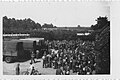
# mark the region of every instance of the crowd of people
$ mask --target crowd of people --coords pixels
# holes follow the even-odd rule
[[[96,65],[95,58],[96,60],[96,55],[93,50],[94,42],[88,41],[76,40],[72,40],[68,41],[64,40],[60,41],[58,40],[56,41],[45,41],[45,44],[47,49],[43,51],[43,57],[42,55],[43,64],[43,68],[51,68],[56,69],[56,75],[70,75],[72,73],[76,73],[78,75],[88,75],[95,74],[96,72]],[[41,54],[39,50],[34,50],[37,52],[33,53],[35,52],[33,51],[31,55],[30,70],[30,74],[32,75],[34,71],[34,68],[33,63],[35,63],[35,57],[38,58],[37,54]]]
[[[87,75],[94,74],[95,74],[95,69],[96,65],[95,60],[95,53],[91,50],[93,50],[94,42],[87,41],[77,40],[76,41],[72,40],[68,41],[65,40],[61,41],[46,41],[46,43],[48,47],[48,52],[44,52],[44,54],[42,58],[43,60],[43,68],[49,68],[47,67],[57,69],[56,71],[56,75],[70,75],[70,71],[74,72],[72,73],[77,73],[79,75],[84,75],[89,74]]]

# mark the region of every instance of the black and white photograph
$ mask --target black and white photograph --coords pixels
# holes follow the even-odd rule
[[[111,66],[110,35],[110,7],[106,1],[102,1],[104,2],[95,2],[97,3],[90,2],[86,4],[87,3],[81,2],[34,2],[8,3],[4,3],[2,6],[2,28],[2,63],[3,69],[2,71],[3,75],[59,75],[111,75]]]

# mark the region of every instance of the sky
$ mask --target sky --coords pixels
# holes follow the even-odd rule
[[[61,27],[77,27],[77,25],[79,25],[85,27],[90,27],[92,25],[96,24],[95,18],[96,19],[100,16],[107,16],[109,20],[110,18],[110,8],[108,3],[104,1],[100,1],[96,2],[2,2],[2,5],[0,2],[0,15],[5,16],[7,16],[9,18],[21,19],[30,18],[34,21],[40,23],[42,26],[45,23],[51,24],[51,22],[54,26]]]

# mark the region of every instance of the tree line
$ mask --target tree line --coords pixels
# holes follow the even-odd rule
[[[42,37],[49,40],[61,40],[65,39],[69,40],[72,39],[76,39],[78,38],[77,33],[78,32],[80,31],[72,30],[58,30],[48,31],[50,30],[46,31],[41,28],[58,28],[52,24],[48,24],[46,23],[42,25],[33,21],[33,20],[29,18],[28,19],[24,18],[26,19],[21,19],[9,18],[6,16],[4,16],[3,19],[3,34],[19,33],[26,33],[30,34],[30,37]],[[86,40],[95,40],[96,32],[94,32],[101,29],[108,23],[110,22],[107,19],[107,17],[100,17],[98,18],[97,19],[97,24],[93,25],[91,25],[91,29],[92,29],[95,31],[93,32],[88,36],[80,36],[79,38]],[[81,26],[79,25],[76,27],[80,28]]]
[[[26,19],[21,19],[9,18],[6,16],[4,16],[3,19],[3,33],[28,33],[35,29],[48,28],[52,28],[57,27],[52,24],[46,24],[46,23],[42,25],[38,23],[35,23],[32,19],[28,18],[29,19],[24,18]]]

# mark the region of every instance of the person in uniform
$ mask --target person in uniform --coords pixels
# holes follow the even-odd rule
[[[30,65],[28,69],[27,68],[28,74],[29,75],[30,75],[32,71],[32,69],[34,66],[33,62],[32,64],[31,62]]]
[[[32,50],[31,57],[31,63],[35,63],[35,55],[33,51]]]
[[[65,73],[65,75],[70,75],[70,70],[68,65],[66,63],[65,69],[64,67]]]
[[[70,58],[70,64],[69,62],[70,69],[71,71],[72,67],[72,58]]]
[[[43,58],[42,56],[43,62],[43,68],[46,68],[46,54],[44,54]]]
[[[30,74],[31,75],[33,75],[35,71],[34,66],[33,66],[31,71]]]
[[[54,60],[55,60],[55,64],[54,68],[57,69],[58,67],[57,57],[55,57]]]
[[[33,41],[33,53],[36,54],[37,44],[37,42],[35,41]]]
[[[39,50],[36,50],[36,57],[38,60],[39,56]]]
[[[20,75],[20,64],[17,64],[16,71],[16,75]]]
[[[58,62],[58,66],[61,66],[61,58],[59,58]]]
[[[56,71],[56,75],[63,75],[63,72],[61,68],[60,69],[60,65]]]
[[[48,66],[50,69],[51,65],[51,55],[49,54],[47,54]]]
[[[72,69],[74,74],[76,66],[74,65],[76,65],[76,61],[74,57],[72,64]]]

